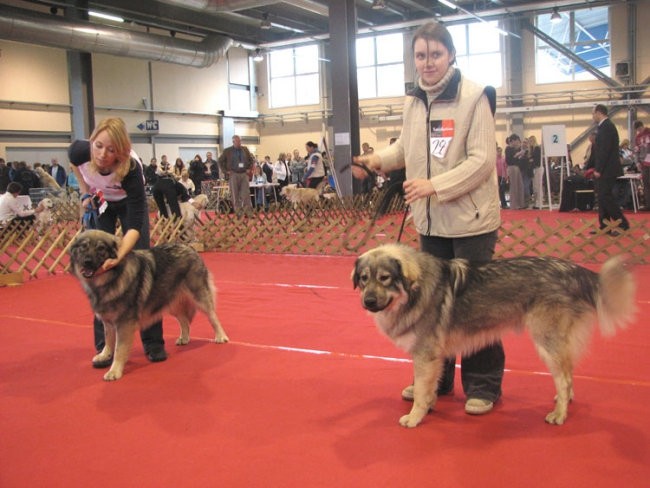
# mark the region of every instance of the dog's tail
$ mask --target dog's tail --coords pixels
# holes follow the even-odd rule
[[[601,333],[606,336],[614,335],[617,329],[626,327],[634,318],[636,310],[636,282],[628,264],[620,255],[606,261],[599,274],[599,290],[597,298],[597,310]]]

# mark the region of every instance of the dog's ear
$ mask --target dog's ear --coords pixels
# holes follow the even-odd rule
[[[359,270],[360,258],[355,259],[355,264],[352,272],[351,277],[353,284],[353,289],[357,289],[359,282]]]
[[[397,271],[397,275],[402,283],[405,290],[410,293],[417,291],[420,287],[419,280],[420,276],[419,267],[416,263],[408,259],[404,259],[392,258],[393,265]]]
[[[110,238],[109,253],[110,257],[114,259],[117,258],[118,254],[119,240],[116,235],[109,234]]]

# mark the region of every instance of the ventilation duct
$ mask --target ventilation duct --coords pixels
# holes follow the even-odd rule
[[[76,50],[93,53],[100,53],[199,67],[207,67],[224,57],[233,43],[232,39],[224,36],[215,35],[207,37],[201,42],[194,42],[173,37],[167,37],[115,28],[83,21],[70,21],[57,17],[0,5],[0,38],[15,41],[43,45],[70,50]]]

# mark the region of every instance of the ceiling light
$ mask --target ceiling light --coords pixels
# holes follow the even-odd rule
[[[386,6],[384,0],[373,0],[373,2],[371,8],[376,10],[380,10],[386,8]]]
[[[266,30],[270,29],[271,27],[271,23],[268,19],[268,13],[264,13],[263,16],[263,18],[260,24],[260,28]]]
[[[120,17],[112,15],[99,12],[92,11],[88,11],[89,16],[99,18],[116,22],[124,22],[124,19]]]
[[[559,12],[558,7],[554,7],[551,15],[550,20],[552,23],[557,23],[562,21],[562,17]]]
[[[259,48],[257,48],[254,53],[253,58],[252,56],[253,61],[258,62],[259,62],[263,61],[264,57],[261,49]]]

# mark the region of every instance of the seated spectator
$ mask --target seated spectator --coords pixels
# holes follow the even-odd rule
[[[263,185],[269,182],[268,181],[267,178],[260,165],[255,164],[253,171],[253,175],[251,181],[251,185]],[[268,201],[265,194],[266,188],[262,186],[260,187],[255,187],[255,204],[257,208],[261,207],[268,208]]]
[[[159,176],[158,171],[157,159],[155,157],[150,159],[150,164],[144,168],[144,174],[146,186],[147,185],[153,186],[157,180]]]
[[[196,191],[195,185],[193,181],[190,179],[189,175],[189,171],[186,169],[184,169],[181,174],[180,182],[186,189],[189,195],[191,196],[195,195]]]
[[[17,197],[22,194],[23,189],[21,184],[17,182],[12,182],[7,185],[7,190],[4,194],[0,195],[0,224],[4,225],[12,221],[34,221],[36,213],[41,212],[44,207],[31,208],[31,205],[27,205]]]
[[[186,169],[183,160],[179,157],[180,158],[176,158],[175,163],[173,169],[173,173],[174,177],[178,180],[180,180],[183,170]]]

